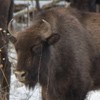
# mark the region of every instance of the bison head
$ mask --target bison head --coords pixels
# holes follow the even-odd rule
[[[40,82],[42,82],[42,80],[46,80],[47,74],[47,67],[49,63],[50,55],[50,46],[51,46],[59,40],[59,35],[57,33],[53,33],[52,31],[52,27],[51,26],[46,20],[42,19],[43,20],[36,21],[32,26],[28,28],[23,31],[19,32],[16,32],[13,34],[16,41],[15,40],[14,44],[17,54],[17,60],[18,58],[15,74],[19,81],[20,81],[26,84],[26,85],[33,86],[39,81]],[[12,25],[9,24],[8,30],[12,33],[10,26]]]

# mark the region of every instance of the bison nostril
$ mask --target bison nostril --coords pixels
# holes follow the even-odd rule
[[[22,77],[26,76],[26,72],[23,72],[25,73],[22,73],[21,77],[22,75]]]
[[[15,71],[15,74],[18,80],[22,82],[26,80],[25,79],[27,74],[25,71]]]

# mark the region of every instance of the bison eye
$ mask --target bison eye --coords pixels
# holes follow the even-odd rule
[[[32,47],[32,52],[35,53],[40,53],[42,48],[42,47],[41,43],[40,45],[36,45]]]

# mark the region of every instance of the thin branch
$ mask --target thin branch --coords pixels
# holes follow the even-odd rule
[[[25,9],[24,9],[15,13],[14,16],[14,18],[16,18],[23,15],[23,14],[27,14],[27,12],[31,13],[32,12],[37,9],[34,8],[36,7],[29,7],[28,11],[26,7]]]
[[[64,1],[62,0],[54,0],[50,3],[46,4],[42,7],[43,9],[52,7],[53,6],[61,1]]]
[[[39,0],[35,0],[36,4],[36,8],[39,12],[40,11],[40,7]]]
[[[25,14],[27,14],[27,12],[31,13],[32,12],[36,10],[36,8],[34,7],[29,6],[29,7],[28,11],[27,8],[25,8],[25,9],[15,13],[14,16],[14,18],[16,18]],[[64,1],[62,0],[53,0],[53,1],[49,3],[44,5],[41,9],[44,9],[49,8],[55,5],[61,1]],[[37,8],[39,6],[38,1],[39,0],[35,0],[37,1]],[[38,9],[40,9],[39,7]]]

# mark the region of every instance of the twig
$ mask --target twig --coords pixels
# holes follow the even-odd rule
[[[27,11],[27,8],[24,9],[15,13],[14,16],[14,18],[16,18],[25,14],[27,14],[27,12],[31,13],[32,12],[36,10],[36,8],[34,7],[29,6],[29,9]],[[64,1],[62,0],[53,0],[52,2],[44,5],[41,9],[44,9],[49,8],[55,5],[61,1]]]

